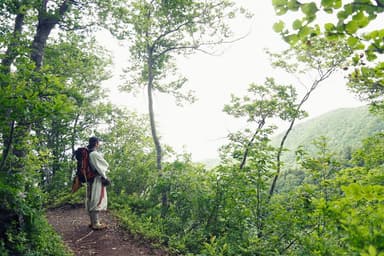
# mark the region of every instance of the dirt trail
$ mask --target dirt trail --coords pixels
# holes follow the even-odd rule
[[[46,214],[49,222],[61,237],[65,243],[72,251],[77,256],[86,256],[93,255],[102,256],[106,255],[111,256],[164,256],[169,254],[159,249],[155,249],[146,243],[142,241],[135,240],[128,232],[119,227],[117,222],[107,211],[101,214],[101,220],[109,226],[106,230],[98,231],[93,231],[89,226],[89,218],[84,209],[79,207],[67,206],[55,209],[48,210]]]

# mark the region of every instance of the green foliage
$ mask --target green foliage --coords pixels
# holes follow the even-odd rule
[[[190,101],[194,99],[190,92],[185,92],[181,90],[186,80],[177,74],[176,66],[174,64],[174,56],[182,54],[190,54],[197,49],[209,48],[222,42],[231,35],[227,21],[238,11],[232,2],[218,0],[207,2],[181,1],[163,1],[158,0],[150,2],[134,1],[129,2],[123,1],[115,8],[116,22],[119,28],[116,32],[123,38],[133,42],[130,51],[132,56],[129,71],[134,80],[128,82],[124,88],[129,91],[148,84],[159,92],[171,94],[176,97],[178,104],[185,100]]]
[[[296,45],[300,42],[307,42],[312,40],[316,36],[323,35],[330,41],[341,38],[345,38],[349,45],[353,50],[355,54],[352,65],[354,68],[349,71],[349,85],[351,89],[365,99],[372,103],[374,107],[383,108],[382,100],[383,82],[383,63],[380,56],[383,53],[384,45],[382,38],[383,30],[380,26],[375,25],[371,26],[374,21],[382,19],[384,8],[382,1],[377,1],[369,0],[365,1],[355,0],[344,3],[340,0],[335,1],[331,0],[324,0],[319,3],[314,1],[307,3],[300,3],[295,1],[300,8],[303,15],[302,19],[296,19],[293,23],[293,31],[282,28],[287,27],[281,20],[275,28],[275,31],[281,34],[283,38],[292,45]],[[290,11],[295,12],[299,9],[291,5],[292,0],[281,0],[272,2],[278,15],[283,15]],[[321,14],[322,20],[325,20],[324,27],[316,24],[317,14]],[[299,30],[298,21],[301,21],[301,27]],[[344,70],[349,70],[347,65]]]
[[[60,239],[46,221],[41,207],[44,197],[40,190],[36,185],[36,178],[26,182],[28,183],[26,191],[20,191],[15,185],[24,179],[33,178],[25,175],[18,174],[12,174],[5,177],[0,177],[0,194],[2,195],[0,220],[1,224],[0,231],[2,235],[0,242],[0,249],[1,255],[70,255]]]
[[[338,180],[342,182],[343,197],[335,201],[332,207],[332,211],[336,213],[336,217],[343,229],[347,240],[353,251],[361,252],[365,255],[379,255],[384,251],[383,244],[382,227],[381,223],[383,218],[382,209],[383,191],[384,193],[382,170],[382,165],[378,155],[382,155],[383,151],[383,138],[382,134],[378,134],[364,141],[362,148],[353,155],[352,161],[361,166],[350,170],[347,169],[342,172]],[[372,157],[372,161],[368,160]]]
[[[47,197],[54,195],[53,200],[61,192],[69,189],[70,173],[65,171],[70,168],[69,152],[78,138],[73,133],[76,129],[71,130],[83,116],[78,108],[91,108],[90,104],[100,99],[99,86],[94,86],[107,77],[103,67],[108,63],[104,53],[97,48],[90,37],[85,37],[84,31],[69,32],[89,22],[83,15],[92,9],[96,1],[83,1],[80,6],[70,1],[53,2],[49,1],[9,1],[0,2],[0,11],[3,18],[0,22],[0,41],[1,49],[0,86],[2,92],[0,96],[0,135],[1,154],[0,161],[1,183],[0,221],[1,253],[12,255],[68,255],[58,241],[42,218],[42,207]],[[50,39],[50,34],[56,25],[55,39]],[[41,190],[53,192],[48,196]]]
[[[0,160],[0,255],[69,255],[43,217],[43,205],[79,204],[84,199],[85,187],[75,194],[70,194],[71,170],[75,169],[70,153],[91,134],[101,136],[103,143],[103,151],[111,167],[110,206],[122,222],[135,235],[168,247],[176,254],[217,255],[382,255],[384,240],[382,223],[384,219],[382,203],[384,198],[382,157],[384,136],[378,134],[364,141],[359,150],[361,139],[381,129],[382,122],[368,115],[364,107],[349,114],[342,110],[333,116],[312,121],[311,136],[300,130],[301,136],[311,141],[322,135],[331,139],[316,139],[313,150],[301,146],[297,156],[300,165],[282,177],[285,188],[281,186],[273,196],[267,191],[277,167],[276,150],[269,141],[274,128],[269,122],[275,118],[291,122],[306,115],[300,108],[294,87],[277,84],[271,77],[262,85],[251,84],[247,95],[241,98],[233,96],[231,103],[225,106],[224,111],[247,122],[247,129],[228,135],[229,143],[222,150],[222,164],[209,171],[200,165],[192,163],[188,155],[178,155],[168,147],[159,155],[165,159],[160,173],[156,172],[158,161],[151,139],[154,135],[154,118],[149,120],[105,103],[99,83],[108,78],[108,56],[85,31],[76,30],[94,20],[85,19],[85,14],[102,19],[114,34],[130,41],[134,80],[125,89],[140,86],[171,94],[180,100],[192,98],[181,90],[186,80],[176,74],[175,55],[192,53],[196,49],[207,50],[231,37],[227,22],[238,11],[231,1],[214,1],[198,2],[186,0],[170,1],[83,1],[80,5],[64,0],[45,9],[44,1],[8,1],[0,2],[0,45],[2,49],[0,76],[0,142],[2,153]],[[284,52],[274,64],[287,70],[305,72],[312,68],[324,75],[319,82],[335,69],[348,65],[356,66],[350,77],[350,87],[380,107],[383,64],[378,60],[383,47],[383,29],[360,34],[384,10],[379,1],[353,1],[344,5],[340,0],[309,1],[302,3],[292,0],[272,0],[273,4],[280,15],[293,11],[301,13],[289,27],[282,20],[274,25],[275,30],[297,48]],[[56,36],[45,41],[40,50],[34,47],[36,25],[40,17],[48,18],[57,25]],[[322,26],[313,24],[322,12],[336,15],[338,22],[328,21]],[[296,150],[298,144],[309,145],[298,137],[291,136],[287,142],[287,150]],[[61,3],[71,3],[65,16],[56,10]],[[20,19],[23,30],[14,33],[16,19]],[[355,51],[350,64],[345,61],[351,48]],[[43,63],[36,58],[36,52],[45,57]],[[313,38],[323,33],[328,41]],[[344,150],[343,164],[336,161]],[[337,41],[341,37],[346,37],[346,41]]]
[[[384,139],[383,141],[384,134],[380,133],[378,133],[373,136],[368,138],[363,141],[363,145],[360,149],[356,150],[353,154],[353,160],[355,164],[359,166],[363,166],[366,168],[370,169],[383,164],[383,160],[381,156],[380,156],[383,151],[384,147]]]
[[[111,119],[110,128],[106,134],[102,135],[103,141],[102,149],[113,171],[111,175],[114,185],[112,188],[116,194],[144,193],[148,187],[152,175],[155,175],[155,155],[153,151],[149,127],[148,120],[143,117],[125,110],[119,110]]]
[[[188,252],[199,252],[201,245],[205,240],[208,235],[207,222],[211,213],[213,193],[210,186],[213,178],[200,167],[194,167],[189,161],[178,160],[166,165],[162,176],[154,178],[139,176],[147,182],[146,191],[134,190],[134,188],[128,189],[129,185],[125,185],[126,190],[122,191],[121,185],[113,183],[113,188],[112,207],[124,224],[129,227],[131,232],[135,233],[155,242],[165,244],[172,250],[183,253]],[[168,206],[165,216],[162,216],[160,205],[158,203],[160,194],[166,190],[168,201]],[[132,166],[131,176],[135,174],[135,166]],[[115,193],[116,190],[121,192],[117,196]]]
[[[343,186],[344,197],[334,202],[331,209],[338,214],[337,219],[344,230],[346,240],[353,251],[358,252],[367,252],[373,249],[378,253],[374,255],[377,255],[384,252],[383,243],[383,228],[381,224],[384,218],[382,206],[383,192],[383,186],[379,185],[362,185],[354,183],[344,187]]]
[[[251,84],[249,87],[247,96],[246,96],[241,99],[233,95],[231,97],[231,105],[225,105],[224,112],[238,118],[241,117],[245,117],[247,122],[254,123],[252,122],[259,123],[273,117],[277,117],[283,120],[287,120],[292,116],[296,106],[294,102],[297,96],[296,92],[293,86],[280,85],[275,82],[273,78],[267,78],[265,84],[261,85]],[[295,114],[300,116],[300,113]]]

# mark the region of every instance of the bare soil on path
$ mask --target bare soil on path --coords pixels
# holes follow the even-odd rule
[[[144,241],[139,240],[120,227],[117,220],[113,216],[107,212],[102,212],[99,217],[103,223],[107,224],[108,228],[103,230],[97,231],[92,230],[89,226],[90,221],[88,215],[83,207],[64,206],[60,208],[47,210],[46,215],[49,222],[60,236],[64,242],[76,256],[88,256],[93,255],[102,256],[106,255],[111,256],[167,256],[171,255],[160,249],[154,248]]]

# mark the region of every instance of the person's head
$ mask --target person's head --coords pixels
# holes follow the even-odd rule
[[[95,136],[93,136],[89,138],[89,142],[88,147],[90,149],[96,149],[99,145],[99,139]]]

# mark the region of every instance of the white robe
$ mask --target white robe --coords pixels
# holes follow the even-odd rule
[[[109,166],[104,158],[101,153],[100,153],[95,150],[90,153],[89,158],[90,164],[93,170],[97,171],[99,175],[95,177],[92,183],[87,183],[87,187],[86,208],[88,212],[95,211],[99,211],[106,210],[108,201],[107,198],[107,192],[106,188],[101,181],[102,177],[107,178],[107,174],[109,171]]]

